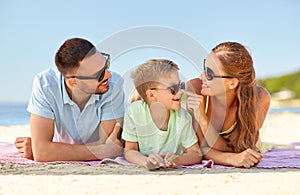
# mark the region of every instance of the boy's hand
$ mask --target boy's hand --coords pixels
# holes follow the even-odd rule
[[[166,155],[165,153],[164,160],[165,168],[177,168],[178,164],[177,160],[178,156],[172,153],[167,153]]]
[[[150,154],[147,158],[145,165],[145,167],[149,170],[154,170],[158,168],[166,166],[164,164],[164,160],[162,156],[163,155],[157,154]]]

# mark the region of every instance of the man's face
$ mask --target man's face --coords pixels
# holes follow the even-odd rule
[[[109,85],[108,81],[112,76],[110,72],[108,70],[107,63],[107,58],[97,51],[95,54],[84,59],[80,62],[80,65],[76,73],[77,79],[76,81],[77,85],[76,85],[79,90],[87,94],[102,94],[108,91],[109,87]],[[104,77],[99,81],[98,82],[98,77]],[[81,78],[86,78],[84,79]]]

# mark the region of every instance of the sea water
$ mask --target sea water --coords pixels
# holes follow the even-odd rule
[[[29,124],[30,114],[26,109],[27,109],[27,102],[23,102],[11,103],[0,102],[0,125],[8,126],[13,125],[24,125]],[[270,109],[268,113],[270,114],[288,111],[291,112],[296,113],[300,113],[300,108],[287,107],[287,108]]]
[[[13,125],[22,125],[29,124],[30,114],[26,109],[27,109],[27,103],[25,102],[14,102],[10,103],[4,102],[0,102],[0,125],[8,126]]]

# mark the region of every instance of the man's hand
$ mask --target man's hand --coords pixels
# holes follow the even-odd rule
[[[33,156],[32,150],[31,139],[30,137],[20,137],[16,138],[15,142],[15,146],[18,150],[19,153],[21,157],[26,158],[32,160],[34,159]]]
[[[119,140],[121,132],[121,125],[118,123],[116,123],[112,132],[109,136],[106,141],[106,143],[113,143],[123,148],[123,143]]]

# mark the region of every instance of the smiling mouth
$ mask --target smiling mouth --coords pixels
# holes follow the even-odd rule
[[[174,101],[181,101],[181,98],[177,98],[175,99],[171,99]]]
[[[108,83],[108,79],[106,80],[102,83],[101,82],[100,86],[106,86]]]

